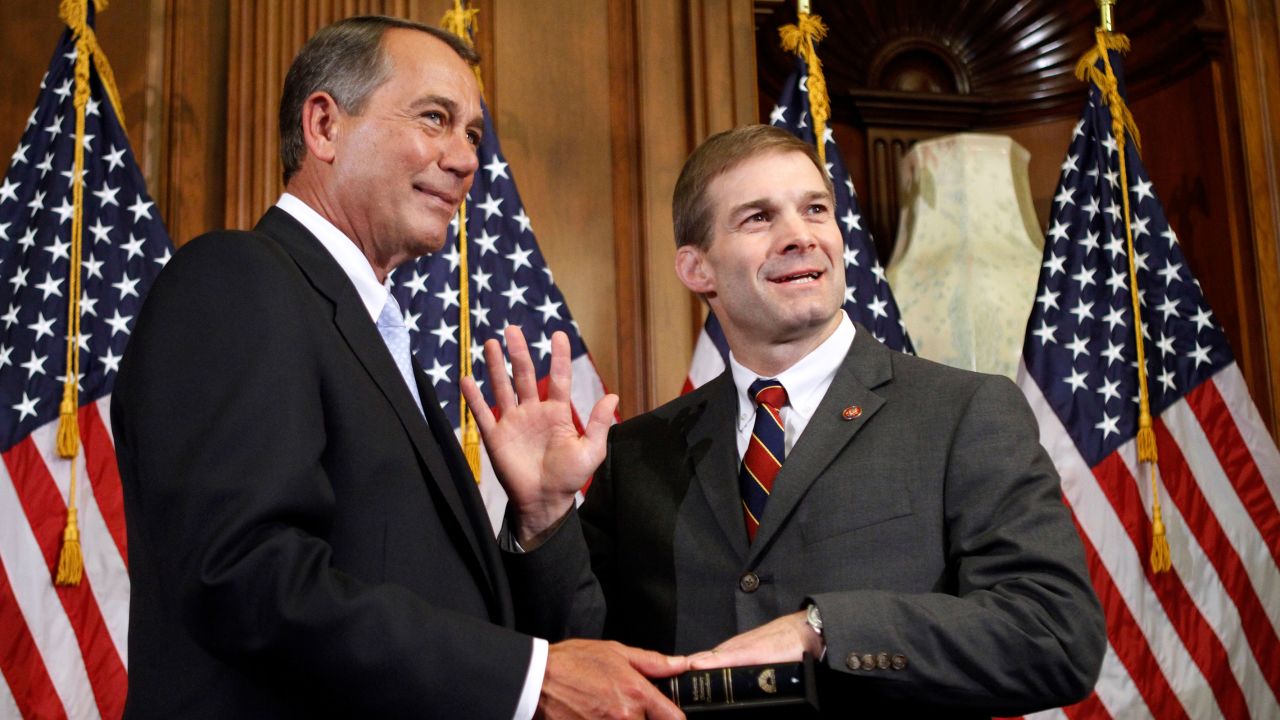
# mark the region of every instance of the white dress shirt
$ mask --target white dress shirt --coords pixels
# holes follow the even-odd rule
[[[294,218],[316,237],[338,263],[354,285],[373,322],[377,321],[390,291],[390,278],[384,283],[379,282],[370,263],[353,241],[334,225],[297,197],[285,192],[275,205]],[[544,678],[549,644],[545,639],[533,638],[533,650],[529,667],[513,720],[529,720],[533,717]]]
[[[793,365],[774,377],[780,382],[787,392],[788,404],[781,409],[785,435],[784,452],[789,454],[809,422],[846,357],[855,335],[855,328],[846,313],[841,312],[841,321],[831,336]],[[741,461],[749,444],[756,414],[756,403],[749,393],[749,386],[762,376],[740,364],[730,351],[729,365],[738,396],[737,435],[738,456]]]

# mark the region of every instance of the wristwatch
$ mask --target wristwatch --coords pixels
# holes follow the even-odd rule
[[[823,623],[819,609],[816,604],[810,603],[807,608],[806,613],[806,620],[808,624],[817,635],[821,637],[823,634]]]

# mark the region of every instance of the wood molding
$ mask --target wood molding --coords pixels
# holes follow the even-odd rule
[[[228,0],[195,3],[166,0],[163,21],[164,33],[162,109],[160,143],[161,166],[155,193],[171,238],[178,247],[201,233],[221,226],[225,215],[226,163],[222,143],[227,134],[226,115],[222,110],[227,100]]]
[[[1247,375],[1251,391],[1275,438],[1280,439],[1280,248],[1276,247],[1280,239],[1280,19],[1280,0],[1226,0],[1226,9],[1242,149],[1241,155],[1245,184],[1236,191],[1247,198],[1249,235],[1255,268],[1262,328],[1259,343],[1264,366]]]
[[[616,285],[618,382],[615,390],[620,396],[619,415],[629,418],[648,408],[652,383],[652,364],[646,361],[647,339],[650,335],[648,292],[648,269],[644,216],[639,210],[645,203],[645,185],[640,173],[642,137],[638,111],[639,103],[636,9],[633,0],[609,0],[607,8],[608,21],[610,114],[614,259]]]

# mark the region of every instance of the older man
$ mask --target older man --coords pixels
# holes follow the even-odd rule
[[[409,354],[407,334],[386,277],[399,263],[443,247],[448,224],[472,182],[483,123],[472,50],[452,36],[430,27],[387,18],[348,19],[320,31],[301,51],[288,73],[279,117],[286,192],[251,232],[212,232],[182,247],[154,285],[122,364],[112,410],[128,519],[132,589],[128,717],[348,717],[528,718],[538,709],[546,716],[678,716],[639,672],[661,675],[684,669],[684,662],[607,643],[577,641],[553,645],[516,632],[508,583],[474,482],[428,382]]]
[[[775,128],[754,125],[711,137],[686,162],[674,194],[677,275],[716,312],[731,350],[729,366],[717,380],[605,434],[597,422],[578,440],[567,417],[567,347],[558,339],[558,377],[547,402],[538,402],[527,349],[517,329],[506,334],[516,383],[494,386],[503,419],[480,412],[480,427],[511,500],[510,526],[523,553],[507,554],[519,615],[548,635],[601,635],[665,652],[706,652],[690,657],[696,668],[798,660],[805,651],[824,660],[818,690],[827,716],[958,716],[1020,713],[1073,702],[1089,692],[1098,672],[1105,644],[1103,619],[1053,467],[1038,441],[1034,419],[1016,387],[1004,378],[957,370],[888,350],[844,315],[843,249],[830,183],[812,147]],[[595,469],[595,480],[579,513],[572,509],[572,492]],[[491,340],[489,367],[501,367]]]

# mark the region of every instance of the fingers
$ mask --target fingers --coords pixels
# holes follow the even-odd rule
[[[603,449],[609,429],[612,426],[619,400],[618,396],[614,394],[608,394],[599,400],[593,408],[585,430],[584,435],[592,446]]]
[[[515,388],[520,402],[538,399],[537,378],[532,358],[521,329],[517,326],[509,325],[504,330],[508,353],[514,378]]]
[[[496,421],[493,414],[473,377],[467,376],[462,378],[460,384],[463,395],[476,421],[478,429],[482,435],[487,434],[494,425]]]
[[[566,402],[571,401],[572,367],[571,350],[567,335],[562,331],[556,331],[552,336],[551,341],[552,345],[551,349],[552,355],[549,377],[548,399]]]
[[[682,656],[669,656],[653,651],[641,649],[623,645],[618,645],[615,649],[623,655],[634,669],[648,677],[657,678],[668,677],[681,673],[688,669],[688,659]]]
[[[504,413],[517,405],[516,393],[512,388],[510,379],[505,370],[505,364],[501,346],[497,340],[491,339],[484,342],[484,355],[495,405]]]

